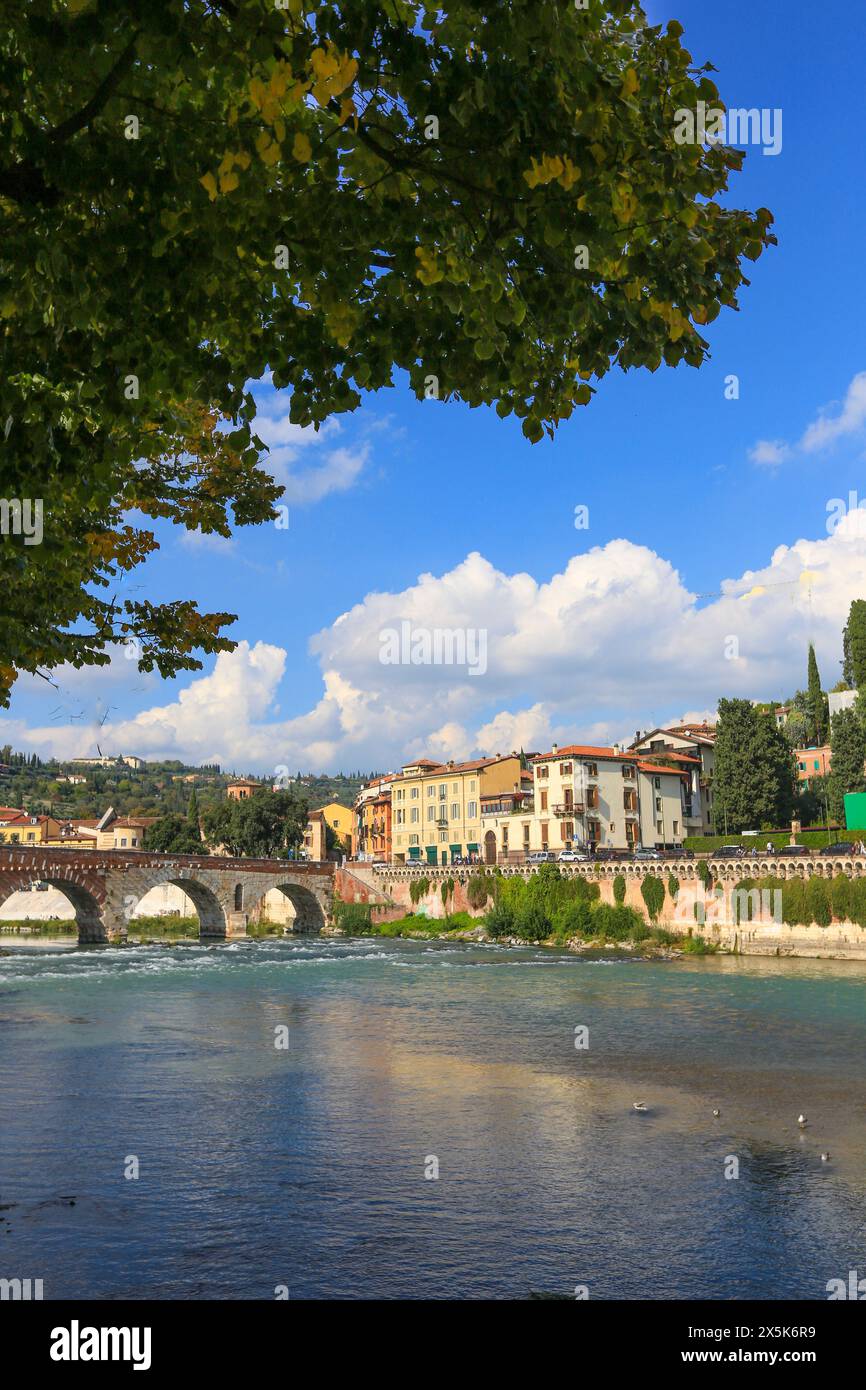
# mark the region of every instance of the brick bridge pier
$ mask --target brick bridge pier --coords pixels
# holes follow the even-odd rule
[[[169,883],[181,888],[192,900],[199,918],[201,936],[218,939],[245,934],[252,911],[270,889],[280,889],[291,902],[295,910],[294,931],[315,933],[332,918],[334,864],[141,852],[85,850],[35,847],[29,848],[5,847],[0,851],[0,910],[8,895],[42,881],[61,891],[74,906],[80,942],[102,943],[125,939],[129,922],[140,899],[153,888]]]

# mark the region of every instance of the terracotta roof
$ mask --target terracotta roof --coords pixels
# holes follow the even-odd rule
[[[17,817],[26,814],[21,808],[0,807],[0,819]]]
[[[584,745],[570,745],[547,753],[535,755],[533,761],[540,762],[566,759],[570,757],[579,757],[633,762],[636,756],[632,753],[618,753],[613,748]]]
[[[651,752],[642,749],[642,754],[647,760],[656,759],[666,759],[680,761],[700,765],[700,758],[682,752],[678,750],[668,749]]]
[[[403,768],[416,766],[421,767],[425,766],[429,768],[438,768],[444,765],[440,761],[436,761],[422,757],[413,759],[402,765]]]
[[[650,774],[657,775],[666,773],[669,775],[675,775],[681,777],[687,776],[686,773],[677,768],[666,767],[661,763],[638,761],[637,766],[638,770]]]

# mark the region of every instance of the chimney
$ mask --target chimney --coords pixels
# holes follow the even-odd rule
[[[636,742],[640,741],[641,733],[639,729],[635,731],[635,742]]]
[[[552,746],[552,751],[555,755],[558,751],[558,744],[554,743]]]

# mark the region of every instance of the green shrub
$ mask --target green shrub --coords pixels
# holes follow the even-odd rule
[[[540,941],[546,939],[551,933],[551,924],[540,905],[530,902],[522,910],[517,916],[514,925],[515,934],[522,940],[533,941]]]
[[[497,902],[482,920],[486,930],[491,937],[496,938],[512,935],[514,928],[514,914],[508,905]]]
[[[849,881],[850,903],[850,919],[862,927],[866,927],[866,879],[861,878]]]
[[[708,890],[712,880],[712,875],[708,863],[704,860],[699,860],[697,868],[698,875],[703,885],[705,890]]]
[[[618,874],[614,877],[613,884],[613,895],[615,903],[618,905],[624,904],[626,893],[626,882],[625,878],[622,874]]]
[[[675,874],[671,873],[668,878],[668,892],[672,902],[675,902],[679,891],[680,885],[679,880]]]
[[[832,917],[830,888],[828,880],[816,876],[812,876],[807,880],[805,892],[805,908],[807,921],[823,926],[829,925]]]
[[[347,933],[355,935],[369,934],[371,930],[371,910],[369,904],[355,903],[347,903],[335,897],[334,906],[334,916],[335,924]]]
[[[594,915],[587,900],[576,897],[556,910],[552,921],[553,933],[560,940],[589,935],[594,929],[592,924]]]

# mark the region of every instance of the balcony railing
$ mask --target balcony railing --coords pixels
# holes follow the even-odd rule
[[[553,811],[554,815],[559,816],[584,815],[585,806],[583,802],[575,802],[573,803],[558,803],[553,806]]]

